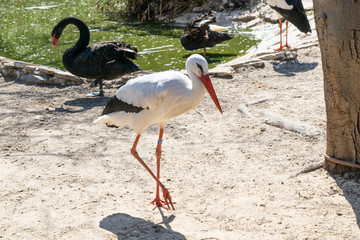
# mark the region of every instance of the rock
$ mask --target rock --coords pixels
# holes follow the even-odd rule
[[[24,74],[22,69],[14,69],[15,77],[17,80],[21,78],[23,75]]]
[[[27,65],[23,70],[23,71],[25,74],[34,73],[37,69],[38,68],[34,65]]]
[[[235,69],[239,68],[244,67],[252,66],[256,68],[263,68],[265,65],[264,61],[263,61],[260,59],[248,59],[240,61],[236,62],[233,62],[230,66],[234,68]]]
[[[16,77],[16,74],[14,69],[8,68],[2,68],[1,71],[2,75],[9,77]]]
[[[21,61],[15,61],[14,64],[15,67],[19,69],[24,69],[27,64],[28,66],[28,63]]]
[[[56,73],[57,69],[49,67],[44,66],[40,66],[42,67],[38,67],[40,68],[38,69],[40,73],[48,75],[54,75]]]
[[[57,78],[61,78],[67,80],[79,82],[83,81],[78,77],[68,72],[64,72],[64,71],[57,70],[54,74],[55,77]]]
[[[18,79],[21,81],[23,81],[27,83],[46,84],[50,84],[49,80],[46,77],[33,74],[24,74]]]
[[[5,69],[15,69],[16,68],[14,62],[3,62],[2,64],[2,68]]]
[[[272,53],[266,54],[259,56],[260,59],[265,60],[281,60],[286,58],[286,53],[284,52],[275,52],[277,53]]]
[[[209,74],[217,77],[228,78],[232,78],[234,69],[232,67],[228,66],[222,66],[220,65],[214,68],[209,70]]]
[[[251,28],[259,25],[262,24],[262,20],[259,18],[254,18],[254,19],[248,22],[247,22],[246,26],[247,28]]]
[[[285,51],[270,53],[257,55],[259,56],[257,57],[263,60],[291,60],[296,59],[297,55],[297,51],[295,50],[291,51]]]
[[[253,15],[244,15],[240,16],[235,16],[233,17],[233,21],[248,22],[255,19],[256,17]]]

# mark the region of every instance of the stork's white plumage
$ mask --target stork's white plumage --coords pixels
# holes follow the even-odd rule
[[[204,57],[195,53],[189,57],[186,62],[186,67],[189,77],[177,71],[168,71],[146,75],[130,80],[120,87],[113,98],[109,102],[105,108],[101,117],[95,120],[95,123],[118,127],[125,126],[131,127],[137,134],[135,141],[131,150],[132,155],[142,164],[155,180],[157,184],[156,189],[156,196],[153,202],[156,206],[169,208],[169,203],[174,210],[174,208],[172,200],[168,191],[159,179],[160,173],[161,146],[164,128],[169,119],[173,118],[194,108],[200,104],[204,96],[206,88],[212,99],[219,110],[222,114],[222,110],[208,74],[208,64]],[[157,176],[152,172],[139,156],[136,150],[136,147],[142,132],[151,124],[159,124],[160,129],[159,138],[156,150],[157,162]],[[162,188],[164,200],[160,200],[159,191],[159,187]]]

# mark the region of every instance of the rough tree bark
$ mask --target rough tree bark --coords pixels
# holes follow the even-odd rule
[[[322,58],[324,78],[324,85],[327,119],[327,137],[326,154],[332,157],[351,163],[360,165],[360,0],[314,0],[314,8],[316,28],[319,40]],[[338,174],[348,171],[350,167],[347,167],[327,161],[326,166],[329,171]]]

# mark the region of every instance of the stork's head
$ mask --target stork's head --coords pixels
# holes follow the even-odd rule
[[[192,73],[201,81],[211,97],[220,112],[222,113],[222,110],[217,97],[208,73],[208,64],[205,58],[202,56],[198,54],[193,54],[187,59],[186,63],[186,67],[188,74]]]

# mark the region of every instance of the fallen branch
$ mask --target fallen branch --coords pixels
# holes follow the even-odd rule
[[[292,120],[264,109],[260,110],[256,110],[268,119],[264,121],[267,124],[273,126],[290,131],[302,134],[309,136],[315,136],[320,135],[320,131],[318,129],[311,125],[307,123],[299,121]]]
[[[246,117],[252,118],[253,116],[250,112],[250,111],[245,104],[240,104],[238,107],[238,111],[242,112]]]
[[[311,164],[305,167],[298,172],[290,176],[289,178],[293,178],[298,176],[299,175],[304,173],[308,173],[319,169],[323,167],[324,167],[324,161],[322,161],[320,162]]]
[[[254,105],[265,102],[266,101],[274,99],[271,97],[267,97],[265,98],[257,99],[250,101],[249,100],[246,104],[246,106],[253,105]]]

